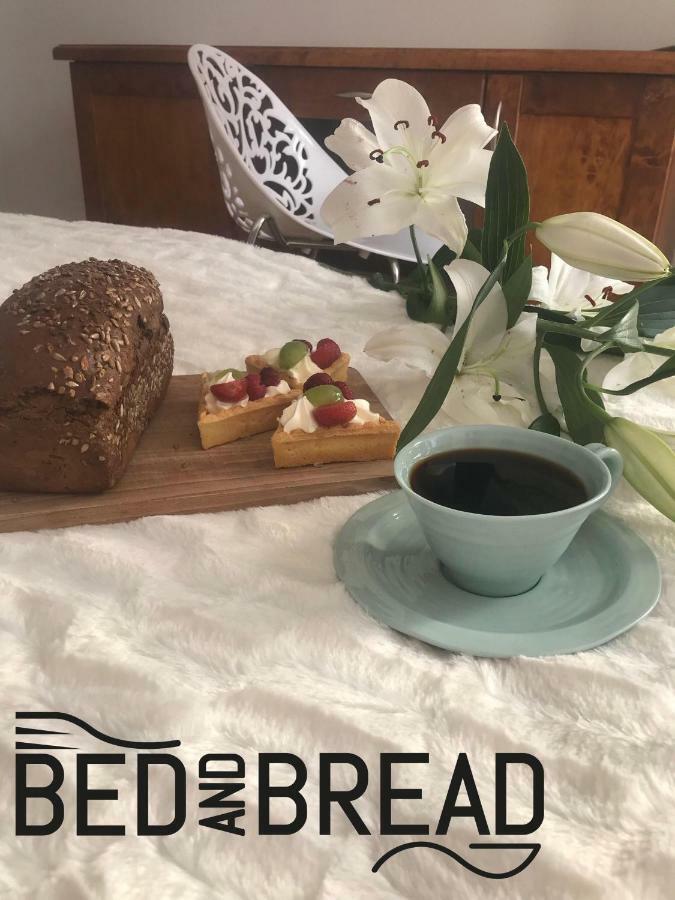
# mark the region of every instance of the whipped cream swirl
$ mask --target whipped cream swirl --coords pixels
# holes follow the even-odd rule
[[[313,415],[314,407],[304,394],[286,408],[280,418],[280,424],[285,432],[291,432],[295,430],[299,430],[309,433],[313,433],[320,428]],[[361,399],[356,399],[352,401],[357,409],[357,415],[346,425],[362,425],[368,422],[378,422],[380,418],[378,414],[372,412],[368,401]]]
[[[309,352],[287,371],[292,375],[298,384],[303,384],[311,375],[324,371],[312,361]],[[280,348],[276,348],[266,352],[262,355],[267,364],[277,369],[280,368],[279,358]]]
[[[236,402],[225,402],[218,400],[208,389],[205,401],[208,413],[215,413],[219,410],[231,408],[235,406],[245,407],[251,402],[248,395]],[[267,386],[265,394],[265,398],[278,395],[283,395],[289,393],[291,389],[286,380],[281,380],[279,384],[275,386]],[[229,372],[222,378],[209,382],[209,389],[212,384],[228,383],[235,380],[231,372]]]

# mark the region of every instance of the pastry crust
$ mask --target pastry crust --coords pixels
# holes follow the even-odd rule
[[[206,397],[209,390],[209,376],[202,373],[202,389],[198,411],[198,425],[202,448],[208,449],[246,437],[274,430],[281,414],[299,395],[299,389],[292,389],[289,393],[276,395],[249,402],[246,406],[236,406],[220,409],[214,413],[209,412],[206,406]]]
[[[338,359],[324,370],[335,381],[348,381],[348,369],[350,361],[350,354],[342,352]],[[248,372],[259,372],[265,367],[269,365],[264,356],[255,354],[246,357],[245,362],[246,368]],[[278,370],[281,378],[287,381],[292,388],[301,388],[303,385],[288,371]]]
[[[400,430],[400,426],[397,422],[380,418],[378,423],[368,422],[361,425],[342,425],[319,429],[312,433],[296,430],[287,433],[279,425],[272,438],[275,467],[281,468],[321,464],[335,462],[369,461],[383,459],[393,459]]]

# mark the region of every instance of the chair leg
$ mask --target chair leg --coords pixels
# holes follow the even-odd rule
[[[391,273],[393,283],[398,284],[400,276],[400,269],[398,260],[388,256],[388,261]]]
[[[262,216],[257,219],[247,237],[246,242],[248,244],[255,245],[259,236],[260,232],[267,221],[267,217]]]

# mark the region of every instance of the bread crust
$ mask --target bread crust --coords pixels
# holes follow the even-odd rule
[[[173,344],[158,283],[149,271],[118,260],[103,261],[91,259],[54,268],[32,279],[0,305],[0,490],[64,492],[99,492],[114,485],[122,474],[144,430],[168,388],[173,366]]]

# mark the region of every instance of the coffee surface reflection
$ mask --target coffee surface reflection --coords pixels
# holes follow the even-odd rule
[[[410,485],[415,492],[426,499],[443,506],[467,512],[493,516],[519,516],[545,514],[570,508],[585,502],[589,497],[580,479],[570,470],[540,457],[524,453],[504,450],[477,448],[445,452],[426,458],[416,465],[411,474]]]

